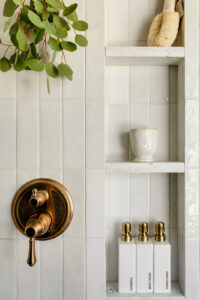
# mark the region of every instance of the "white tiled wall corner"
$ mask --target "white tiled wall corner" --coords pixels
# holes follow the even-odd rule
[[[85,170],[83,169],[73,168],[75,169],[65,169],[64,172],[63,184],[66,186],[70,193],[73,200],[74,210],[74,215],[71,223],[64,235],[65,238],[84,238],[85,232]]]
[[[0,242],[0,264],[1,268],[0,279],[0,298],[2,299],[6,299],[11,300],[16,299],[17,295],[17,243],[15,239],[1,239]]]
[[[34,100],[26,101],[28,100],[18,100],[17,103],[17,167],[23,169],[35,169],[39,167],[39,102]],[[26,130],[23,129],[26,128]],[[30,138],[31,135],[31,140]]]
[[[84,239],[64,239],[64,282],[64,300],[73,299],[80,300],[84,300],[85,298],[85,279],[86,281],[85,274],[85,243]]]
[[[105,299],[105,293],[106,289],[105,282],[106,284],[105,271],[106,268],[105,263],[105,240],[103,239],[87,239],[86,250],[87,251],[86,260],[87,265],[86,266],[86,290],[87,300],[100,300]]]
[[[0,148],[0,168],[7,168],[14,169],[16,166],[16,101],[14,100],[12,101],[0,101],[0,128],[2,129],[0,132],[1,147]]]
[[[28,300],[26,299],[35,300],[39,300],[40,298],[40,242],[36,241],[35,243],[36,249],[36,255],[37,261],[36,265],[31,268],[28,266],[27,262],[29,243],[29,242],[27,238],[25,239],[19,239],[17,243],[17,252],[18,266],[17,270],[18,282],[18,299],[21,300]]]
[[[104,222],[104,170],[102,169],[87,169],[86,172],[86,234],[87,238],[103,238],[105,229]]]
[[[62,164],[62,110],[61,101],[56,101],[54,98],[54,101],[40,101],[40,143],[39,141],[40,149],[40,167],[44,169],[52,169],[61,168]]]
[[[79,101],[75,101],[64,101],[63,108],[63,148],[64,168],[83,168],[85,164],[85,107],[84,102],[80,100]]]

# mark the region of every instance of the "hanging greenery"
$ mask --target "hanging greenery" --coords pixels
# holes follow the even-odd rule
[[[88,25],[84,20],[79,20],[76,10],[78,5],[74,4],[67,6],[65,5],[64,0],[30,0],[28,4],[25,4],[26,0],[6,0],[4,7],[3,14],[4,16],[9,18],[4,25],[4,33],[9,29],[10,43],[5,43],[0,38],[0,45],[6,49],[3,56],[0,60],[0,70],[3,72],[8,72],[13,65],[15,71],[19,72],[23,70],[31,70],[39,72],[43,71],[45,69],[48,76],[55,78],[59,76],[59,74],[66,76],[68,80],[72,80],[73,76],[73,72],[67,62],[66,53],[65,51],[73,52],[77,50],[77,45],[81,47],[85,47],[89,44],[86,38],[81,32],[88,30]],[[70,30],[72,30],[74,34],[73,41],[67,40]],[[60,63],[55,65],[56,54],[60,51]],[[47,77],[47,85],[49,91],[49,77]],[[14,51],[9,51],[14,48]]]

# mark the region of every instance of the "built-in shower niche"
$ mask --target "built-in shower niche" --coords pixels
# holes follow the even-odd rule
[[[106,9],[107,13],[106,18],[106,32],[107,30],[106,38],[107,46],[147,46],[147,39],[150,26],[153,20],[156,15],[162,12],[163,6],[164,1],[158,0],[122,0],[124,1],[116,0],[106,0]],[[177,46],[182,46],[177,43],[176,47]]]
[[[182,161],[184,156],[183,137],[183,131],[184,125],[182,116],[183,114],[182,91],[178,89],[178,66],[168,66],[164,65],[158,66],[138,66],[110,65],[106,67],[106,122],[106,162],[123,162],[132,161],[134,157],[130,148],[129,137],[129,130],[135,128],[154,128],[158,129],[158,141],[157,150],[155,156],[155,161]]]

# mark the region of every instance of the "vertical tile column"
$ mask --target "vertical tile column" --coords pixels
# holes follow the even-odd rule
[[[105,255],[104,224],[104,2],[96,0],[86,0],[86,18],[89,23],[89,30],[87,36],[89,41],[89,45],[86,51],[86,254],[86,278],[87,282],[86,289],[86,300],[101,300],[105,299],[105,293],[106,289],[105,284]]]
[[[185,230],[184,234],[185,240],[185,290],[186,298],[196,300],[200,298],[199,289],[199,209],[199,1],[197,0],[192,1],[185,0],[185,10],[186,14],[185,19],[185,150],[186,148],[185,157],[186,170],[185,175]]]

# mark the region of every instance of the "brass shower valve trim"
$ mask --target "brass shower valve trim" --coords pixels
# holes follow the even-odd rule
[[[35,246],[35,240],[47,240],[55,238],[64,232],[70,224],[73,216],[73,201],[67,189],[57,181],[49,179],[35,179],[23,185],[16,193],[13,199],[12,206],[12,215],[14,223],[21,233],[30,238],[29,245],[29,251],[27,263],[32,267],[36,263]]]

